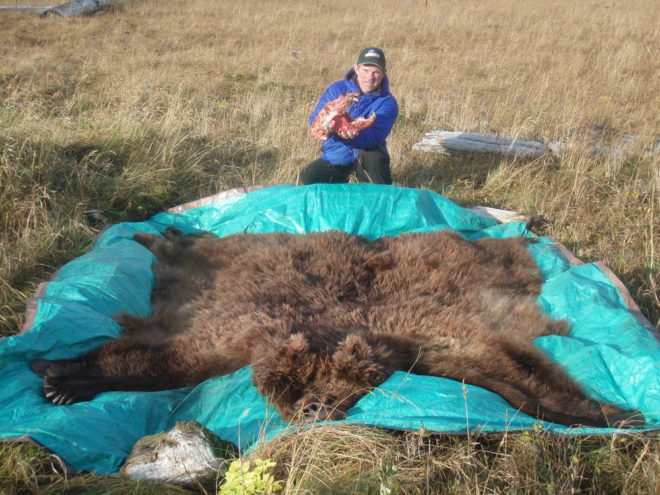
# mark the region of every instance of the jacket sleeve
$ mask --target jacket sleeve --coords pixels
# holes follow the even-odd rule
[[[392,129],[399,112],[398,104],[393,96],[390,95],[372,107],[371,112],[376,112],[376,120],[372,126],[359,132],[355,138],[348,140],[343,140],[346,144],[354,148],[363,149],[371,147],[384,142]]]
[[[309,118],[309,126],[311,127],[317,115],[328,102],[332,101],[337,98],[342,94],[346,92],[343,87],[342,81],[337,81],[329,86],[324,92],[318,102],[314,110]]]

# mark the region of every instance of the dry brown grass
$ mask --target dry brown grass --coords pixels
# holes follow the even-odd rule
[[[139,493],[143,495],[181,495],[189,492],[173,485],[160,482],[145,482],[137,483],[115,476],[100,476],[88,474],[67,475],[67,468],[57,456],[50,454],[43,449],[30,443],[14,444],[0,444],[0,492],[4,495],[27,494],[83,494],[124,495],[128,493]]]
[[[657,438],[627,437],[598,437],[568,438],[540,432],[511,433],[482,436],[429,435],[425,432],[391,432],[355,425],[327,425],[308,428],[270,441],[253,451],[247,458],[269,458],[278,462],[274,474],[286,483],[287,493],[402,493],[557,493],[656,493],[660,485],[660,465]]]
[[[297,171],[317,154],[317,145],[306,135],[306,119],[320,93],[330,81],[340,78],[363,46],[377,43],[387,52],[392,90],[400,102],[401,114],[389,141],[396,185],[434,189],[462,205],[484,204],[520,211],[540,219],[536,233],[553,235],[586,261],[603,260],[625,282],[649,319],[656,325],[660,320],[658,244],[660,157],[644,155],[658,137],[660,110],[660,5],[654,0],[597,0],[544,2],[540,0],[486,0],[476,3],[423,0],[382,0],[363,9],[345,0],[324,3],[288,0],[230,2],[222,0],[118,0],[113,7],[95,15],[77,18],[43,18],[31,13],[0,12],[0,333],[5,336],[18,331],[26,298],[61,264],[85,251],[104,223],[144,218],[164,208],[232,187],[269,182],[295,182]],[[526,162],[492,157],[457,159],[411,151],[411,146],[432,129],[462,130],[538,140],[572,139],[626,147],[628,152],[614,157],[592,157],[578,147],[561,157]],[[656,472],[658,459],[651,441],[636,469]],[[475,492],[488,480],[475,474],[464,486]],[[459,441],[441,440],[451,449],[470,448]],[[621,473],[620,483],[636,483],[636,474]],[[534,441],[537,449],[556,449],[554,442]],[[577,458],[590,458],[594,451],[589,443]],[[596,473],[585,486],[600,486]],[[482,462],[502,462],[499,455]],[[39,3],[8,0],[4,4]],[[563,470],[561,461],[549,469]]]

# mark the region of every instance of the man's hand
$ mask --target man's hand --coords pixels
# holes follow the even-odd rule
[[[334,132],[339,138],[348,140],[356,137],[360,131],[371,126],[376,118],[375,112],[368,118],[361,117],[353,119],[348,112],[348,108],[355,101],[357,93],[346,93],[329,102],[320,110],[310,128],[310,135],[314,138],[326,141]]]
[[[359,132],[360,131],[354,130],[345,130],[347,131],[342,131],[337,133],[338,136],[343,139],[351,139],[357,136]]]

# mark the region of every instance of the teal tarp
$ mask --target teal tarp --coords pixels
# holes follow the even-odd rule
[[[27,435],[64,458],[73,468],[101,473],[115,473],[134,444],[142,436],[169,429],[179,420],[198,420],[223,438],[246,448],[261,436],[268,437],[287,427],[251,385],[249,368],[205,382],[193,388],[151,393],[112,392],[99,395],[93,401],[66,406],[54,406],[46,402],[41,393],[41,379],[30,371],[27,363],[35,357],[60,358],[76,356],[119,334],[120,329],[111,317],[120,310],[145,316],[149,311],[152,254],[131,239],[135,231],[159,232],[172,225],[184,231],[206,230],[221,236],[232,234],[280,231],[299,233],[337,229],[371,238],[453,228],[469,238],[529,235],[522,223],[498,225],[495,221],[479,217],[432,192],[388,186],[355,185],[277,186],[234,196],[178,214],[160,213],[147,222],[118,224],[105,231],[90,252],[64,266],[46,289],[30,331],[0,340],[0,439]],[[551,336],[537,339],[538,346],[567,369],[593,397],[643,411],[653,428],[660,422],[660,344],[627,309],[621,295],[596,265],[571,266],[549,239],[542,238],[530,248],[546,279],[539,303],[552,317],[569,319],[573,327],[569,337]],[[397,373],[357,403],[346,422],[402,429],[426,428],[437,432],[498,431],[533,428],[538,421],[514,410],[498,396],[485,390],[446,379]],[[565,434],[609,432],[605,429],[573,429],[545,423],[546,429]]]

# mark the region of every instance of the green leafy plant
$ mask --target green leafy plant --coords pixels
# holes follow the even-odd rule
[[[282,491],[282,485],[275,480],[271,470],[277,464],[269,459],[258,459],[253,462],[245,461],[240,459],[232,462],[225,476],[225,481],[220,488],[219,494],[224,495],[230,495],[275,494]]]

